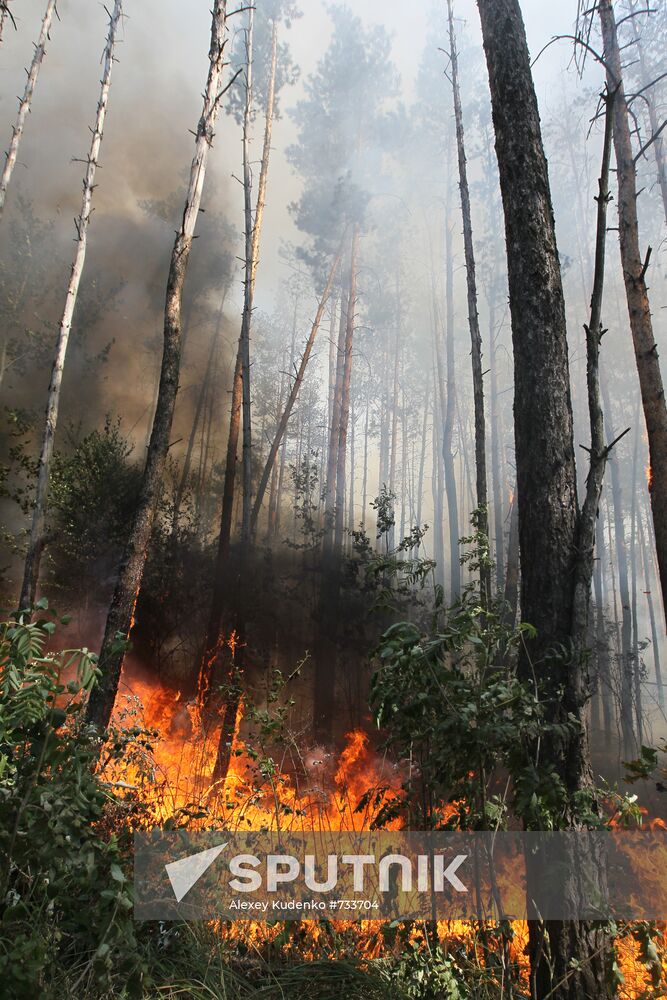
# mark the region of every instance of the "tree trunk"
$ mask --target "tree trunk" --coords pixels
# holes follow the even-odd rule
[[[324,547],[325,552],[331,550],[333,546],[334,524],[337,499],[336,486],[338,447],[340,431],[345,351],[346,323],[348,309],[349,289],[347,295],[344,291],[341,297],[341,307],[338,336],[336,351],[336,370],[332,406],[332,412],[327,453],[326,481],[324,486],[325,500],[325,524]]]
[[[608,90],[617,93],[614,108],[614,137],[618,182],[619,239],[631,330],[647,431],[652,474],[651,501],[663,601],[667,600],[667,410],[656,342],[654,336],[645,276],[651,249],[643,261],[640,253],[637,208],[636,173],[627,106],[622,80],[621,59],[612,0],[600,0],[597,7],[600,18],[605,52]]]
[[[632,665],[633,671],[635,719],[638,747],[642,746],[644,742],[641,676],[641,662],[638,631],[637,562],[637,477],[639,442],[639,411],[635,419],[635,428],[632,471],[632,492],[630,538],[631,617],[632,623]]]
[[[336,498],[334,546],[336,552],[340,552],[342,547],[344,520],[347,442],[350,408],[350,393],[352,370],[352,355],[357,297],[357,262],[360,236],[358,224],[355,224],[352,239],[350,262],[350,272],[345,331],[344,351],[343,355],[339,434],[337,446],[336,467]]]
[[[596,525],[596,556],[594,578],[596,617],[596,668],[598,692],[602,705],[602,715],[604,734],[604,743],[607,750],[610,748],[613,724],[613,709],[609,645],[605,626],[602,560],[605,549],[603,528],[601,516],[598,515]]]
[[[183,289],[201,203],[208,158],[223,91],[221,85],[226,37],[226,0],[215,0],[212,17],[208,75],[202,113],[195,136],[195,149],[182,221],[172,249],[165,304],[164,341],[160,386],[152,433],[136,511],[107,620],[100,658],[103,675],[99,684],[92,692],[88,707],[88,718],[102,729],[107,727],[113,709],[124,655],[124,647],[118,645],[118,637],[127,640],[130,635],[153,525],[160,497],[179,382],[181,318]]]
[[[266,489],[280,446],[301,387],[316,338],[319,330],[326,305],[331,293],[341,257],[341,251],[339,251],[332,264],[325,288],[322,295],[301,360],[298,371],[293,383],[269,453],[257,491],[251,517],[251,530],[254,534]]]
[[[499,402],[497,366],[498,362],[497,349],[497,333],[495,328],[496,304],[496,290],[494,281],[490,296],[489,336],[490,340],[491,426],[491,457],[493,489],[494,535],[494,557],[496,577],[496,588],[498,595],[502,594],[505,576],[504,511],[504,491],[505,487],[504,466],[502,458],[503,437]]]
[[[463,119],[459,80],[458,59],[454,26],[453,0],[447,0],[449,28],[451,72],[457,142],[459,182],[463,223],[464,246],[467,280],[468,319],[471,341],[475,432],[476,489],[477,529],[488,545],[489,538],[486,451],[485,411],[482,360],[482,341],[479,322],[475,262]],[[491,599],[491,567],[488,559],[482,559],[480,567],[480,595],[482,608],[488,607]]]
[[[652,595],[651,570],[648,554],[648,546],[645,536],[642,517],[640,513],[639,522],[640,544],[642,555],[644,576],[650,623],[654,662],[654,666],[659,708],[663,711],[665,706],[664,687],[662,675],[659,640],[654,603]]]
[[[632,650],[632,625],[626,542],[622,490],[617,457],[613,455],[610,462],[612,498],[614,513],[614,529],[619,598],[621,607],[620,656],[621,683],[620,688],[620,712],[622,739],[622,750],[625,760],[631,760],[636,756],[637,746],[633,720],[633,673]],[[609,394],[605,383],[603,383],[604,402],[611,434],[613,434]]]
[[[583,657],[564,658],[557,650],[571,646],[579,521],[564,298],[546,159],[524,25],[518,0],[478,0],[489,78],[506,234],[515,377],[515,430],[522,587],[522,618],[536,628],[538,637],[527,642],[520,657],[520,671],[528,680],[536,671],[541,677],[549,721],[557,723],[572,713],[579,723],[579,734],[545,738],[541,745],[541,762],[548,760],[558,773],[569,795],[565,825],[576,826],[576,795],[592,781],[581,692],[585,686]],[[592,925],[573,920],[548,922],[545,929],[530,921],[531,990],[534,997],[567,1000],[606,997],[606,941]],[[564,878],[563,895],[575,914],[581,891],[573,879]]]
[[[447,217],[445,240],[446,266],[446,385],[447,391],[442,440],[442,451],[444,467],[444,480],[448,511],[450,575],[450,603],[456,602],[461,594],[461,568],[459,556],[459,543],[460,535],[457,485],[453,449],[453,432],[457,409],[454,334],[454,288],[452,234]]]
[[[243,443],[242,479],[243,483],[242,500],[242,539],[245,544],[250,541],[250,524],[252,481],[252,428],[250,372],[250,331],[252,320],[255,280],[259,244],[255,237],[255,226],[253,222],[252,197],[252,176],[250,158],[250,137],[253,97],[252,86],[253,64],[254,9],[251,5],[248,9],[248,24],[246,31],[245,101],[243,123],[243,176],[245,232],[245,259],[244,302],[239,349],[241,360]]]
[[[18,152],[27,117],[31,109],[32,100],[46,50],[47,43],[50,39],[50,30],[56,9],[56,0],[48,0],[33,58],[27,77],[24,93],[19,103],[19,109],[16,121],[13,126],[12,136],[0,182],[0,219],[4,211],[7,190],[17,161]],[[3,6],[2,13],[3,26],[7,11]]]
[[[32,522],[26,557],[19,605],[21,609],[30,609],[34,603],[41,557],[45,541],[45,522],[51,465],[58,419],[62,381],[67,350],[82,276],[86,259],[88,229],[92,212],[92,205],[96,174],[106,118],[114,59],[114,53],[117,31],[122,15],[122,0],[116,0],[110,19],[108,37],[103,59],[104,65],[100,94],[84,180],[81,210],[75,224],[77,234],[76,249],[57,341],[48,394]],[[46,17],[51,18],[53,5],[49,6]]]

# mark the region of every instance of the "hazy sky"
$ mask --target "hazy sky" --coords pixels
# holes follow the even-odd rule
[[[189,132],[197,122],[206,70],[210,17],[210,0],[126,0],[127,17],[114,78],[96,202],[98,219],[107,213],[140,213],[138,203],[142,198],[163,196],[175,190],[189,163],[192,142]],[[56,23],[21,150],[17,179],[42,215],[58,214],[68,225],[79,203],[81,164],[71,164],[72,157],[84,155],[88,141],[87,127],[93,118],[107,15],[97,0],[60,0],[61,23]],[[426,45],[443,46],[445,6],[422,0],[406,5],[405,0],[351,0],[349,6],[366,21],[383,23],[394,36],[394,58],[402,74],[405,98],[411,97],[413,78]],[[281,154],[294,133],[286,115],[275,129],[276,153],[270,187],[263,261],[266,279],[257,286],[260,305],[274,292],[279,275],[277,253],[281,241],[295,236],[285,206],[297,193],[296,181]],[[15,111],[15,97],[24,85],[23,67],[29,62],[46,0],[17,0],[14,5],[20,15],[18,32],[7,29],[0,56],[0,136],[8,136]],[[240,169],[240,134],[228,119],[220,122],[206,198],[224,202],[232,222],[242,224],[241,190],[230,175]],[[289,33],[294,56],[307,76],[327,46],[329,25],[323,0],[304,0],[303,15]],[[554,34],[571,32],[577,0],[548,3],[543,0],[525,0],[523,5],[531,49],[535,54]],[[538,93],[544,103],[570,58],[570,44],[563,42],[549,50],[535,68]],[[479,24],[475,0],[458,0],[455,13],[473,37],[479,39]],[[439,12],[443,32],[428,31],[432,10]],[[283,109],[293,104],[295,93],[284,94]]]

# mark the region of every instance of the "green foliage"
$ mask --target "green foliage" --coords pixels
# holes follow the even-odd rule
[[[76,594],[89,594],[108,575],[122,553],[137,498],[141,471],[131,460],[132,446],[122,433],[119,420],[112,422],[108,416],[101,431],[96,430],[82,438],[70,451],[57,453],[53,463],[50,484],[50,533],[54,540],[50,550],[57,582]]]
[[[486,609],[481,606],[477,584],[471,584],[456,605],[445,610],[438,592],[429,628],[408,621],[394,624],[384,633],[376,654],[377,669],[371,681],[370,700],[378,726],[387,732],[387,744],[397,756],[411,762],[407,794],[415,820],[432,825],[470,829],[500,829],[511,811],[531,829],[557,829],[571,804],[555,763],[534,750],[544,738],[566,741],[578,732],[579,722],[571,715],[556,723],[548,721],[545,695],[535,679],[528,681],[518,676],[516,651],[525,637],[534,637],[534,629],[526,624],[508,628],[502,601]],[[461,559],[477,570],[488,557],[488,539],[479,533],[477,520],[473,518],[474,534],[461,542],[469,547]],[[576,804],[581,820],[598,826],[592,793],[582,792]]]
[[[371,505],[376,512],[378,552],[363,527],[352,533],[353,558],[348,565],[348,582],[361,586],[362,591],[374,595],[376,608],[394,612],[401,608],[418,607],[417,591],[423,591],[432,578],[435,564],[432,560],[421,558],[419,554],[420,545],[428,530],[428,526],[413,526],[408,535],[395,544],[393,538],[395,525],[394,506],[396,496],[384,485]]]
[[[97,658],[87,650],[46,653],[45,649],[57,626],[53,616],[46,616],[46,601],[40,604],[44,617],[33,624],[21,617],[0,624],[0,881],[0,979],[7,994],[15,998],[58,995],[57,976],[67,970],[80,995],[102,996],[114,976],[123,976],[128,995],[139,995],[142,973],[131,914],[133,899],[122,850],[116,838],[103,836],[102,821],[112,793],[95,771],[100,748],[96,735],[82,720],[82,698],[98,679]],[[115,752],[122,759],[127,743],[123,740]]]

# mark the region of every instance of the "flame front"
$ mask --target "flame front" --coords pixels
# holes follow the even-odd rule
[[[228,830],[366,830],[382,806],[400,803],[404,782],[411,776],[408,763],[399,768],[371,749],[367,734],[359,730],[348,733],[343,750],[336,756],[322,747],[306,749],[287,739],[277,755],[275,747],[251,747],[244,736],[243,707],[239,706],[228,774],[223,780],[216,779],[215,771],[222,725],[219,717],[206,723],[197,697],[187,701],[179,690],[170,690],[152,678],[143,679],[126,671],[114,711],[114,725],[124,728],[140,723],[159,734],[144,760],[131,759],[113,776],[120,790],[136,794],[148,808],[149,821],[157,826],[180,811],[192,830],[221,825]],[[336,921],[325,923],[303,920],[288,934],[282,924],[244,921],[216,923],[217,932],[230,944],[263,953],[274,950],[279,939],[283,959],[305,961],[331,956],[331,926],[344,953],[368,961],[405,949],[406,941],[416,944],[425,941],[425,926],[415,921],[401,937],[390,937],[381,921]],[[624,980],[618,996],[631,1000],[648,996],[652,976],[642,960],[642,943],[630,933],[616,942],[618,961]],[[485,962],[479,926],[468,921],[438,921],[437,934],[448,949],[462,949],[478,963]],[[528,924],[514,921],[508,955],[523,986],[528,985]],[[395,818],[382,825],[389,829],[399,829],[402,822]],[[667,945],[667,929],[660,930],[663,953]],[[648,825],[664,826],[661,819]]]

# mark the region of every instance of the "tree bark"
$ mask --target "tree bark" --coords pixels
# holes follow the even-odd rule
[[[20,101],[17,118],[13,126],[12,136],[7,154],[4,168],[0,180],[0,219],[4,211],[7,190],[17,161],[18,151],[23,134],[27,117],[30,112],[35,89],[50,36],[50,31],[54,15],[56,11],[56,0],[48,0],[33,58],[30,68],[27,72],[27,80],[23,96]],[[2,13],[2,24],[4,25],[7,9],[3,6]]]
[[[582,657],[564,658],[560,650],[571,647],[579,520],[564,297],[547,166],[525,32],[518,0],[478,0],[489,78],[506,234],[515,377],[515,430],[522,588],[522,618],[536,628],[538,637],[526,643],[520,658],[520,671],[527,680],[540,674],[548,721],[556,723],[573,714],[579,723],[577,735],[548,736],[541,744],[541,761],[548,760],[558,773],[568,792],[567,814],[561,820],[567,826],[577,826],[575,796],[592,782],[581,693],[586,682]],[[590,924],[574,921],[548,922],[544,929],[530,921],[531,991],[534,997],[574,1000],[611,995],[606,985],[606,939]],[[580,887],[572,880],[564,878],[563,897],[573,908],[580,899]]]
[[[182,295],[198,217],[201,205],[206,169],[223,91],[221,87],[226,37],[226,0],[216,0],[213,6],[208,74],[202,112],[195,135],[195,147],[182,221],[174,243],[170,262],[165,305],[164,340],[160,385],[151,438],[136,511],[107,620],[100,656],[102,675],[99,685],[93,689],[88,707],[88,719],[102,729],[106,728],[112,713],[124,656],[124,645],[119,645],[118,637],[125,641],[130,636],[150,539],[161,492],[180,374]]]
[[[117,31],[122,15],[122,0],[116,0],[110,19],[107,40],[103,60],[104,66],[95,124],[88,156],[80,212],[75,224],[77,234],[76,247],[63,313],[59,329],[47,398],[44,431],[40,455],[37,486],[19,605],[21,609],[30,609],[34,604],[41,557],[45,542],[45,523],[51,465],[58,419],[62,381],[66,356],[87,250],[87,239],[97,170],[108,104],[114,60],[114,53]],[[53,14],[53,5],[49,6],[45,19]]]
[[[614,106],[614,139],[618,184],[619,239],[630,325],[638,372],[647,431],[652,472],[651,501],[663,601],[667,600],[667,410],[657,346],[654,336],[645,275],[650,255],[650,247],[644,260],[640,254],[637,208],[636,172],[626,100],[623,84],[620,53],[612,0],[599,0],[597,8],[601,23],[605,54],[608,91],[618,93]]]
[[[477,530],[488,546],[489,537],[486,448],[485,406],[482,361],[482,341],[479,320],[474,246],[473,241],[470,197],[468,181],[462,106],[459,80],[458,57],[454,24],[453,0],[447,0],[450,48],[451,72],[457,144],[460,197],[463,223],[464,247],[467,281],[468,320],[471,340],[475,433],[476,488]],[[488,607],[491,600],[491,567],[488,559],[482,559],[480,567],[480,595],[482,608]]]

